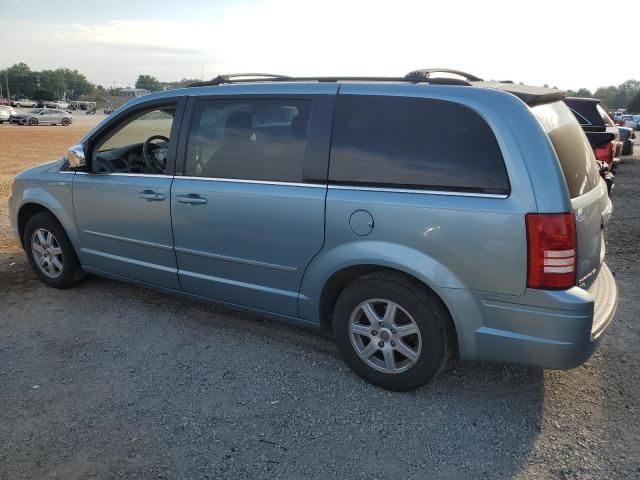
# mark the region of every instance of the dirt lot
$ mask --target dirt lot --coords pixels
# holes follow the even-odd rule
[[[594,357],[582,367],[569,371],[545,371],[488,364],[458,363],[428,386],[410,394],[387,393],[364,383],[345,367],[330,340],[311,332],[93,277],[74,290],[56,291],[39,284],[14,242],[7,238],[6,217],[0,219],[0,479],[31,478],[448,478],[591,479],[640,477],[640,324],[639,260],[640,162],[627,159],[620,168],[614,199],[615,210],[609,235],[609,264],[617,277],[621,297],[617,318]],[[72,127],[0,127],[0,209],[5,208],[9,176],[29,165],[56,157],[90,127],[76,124]]]
[[[55,126],[44,126],[32,127],[4,124],[0,124],[0,250],[15,249],[17,245],[9,234],[9,225],[6,213],[11,179],[19,172],[34,165],[56,159],[63,155],[67,148],[76,143],[95,125],[105,117],[99,114],[91,116],[76,114],[73,122],[69,127]]]

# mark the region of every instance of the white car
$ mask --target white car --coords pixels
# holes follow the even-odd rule
[[[32,126],[41,125],[53,125],[60,124],[64,126],[67,126],[71,124],[73,120],[72,115],[64,111],[55,109],[34,109],[23,113],[22,112],[12,116],[11,121],[12,124],[28,125]]]
[[[65,110],[69,108],[69,104],[63,101],[52,101],[50,102],[46,102],[45,105],[46,108],[62,109]]]
[[[33,108],[37,106],[37,102],[27,99],[22,99],[18,100],[15,100],[11,102],[12,105],[16,107],[29,107]]]
[[[0,105],[0,124],[4,123],[5,122],[10,122],[10,120],[12,116],[17,114],[16,110],[13,108],[9,106]]]

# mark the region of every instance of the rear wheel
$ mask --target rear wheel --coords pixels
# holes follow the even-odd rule
[[[415,389],[426,383],[439,373],[446,363],[450,353],[451,332],[449,328],[450,316],[439,300],[423,286],[409,278],[397,273],[377,272],[360,278],[345,288],[336,302],[333,317],[333,332],[338,349],[349,366],[362,378],[373,384],[389,390],[403,391]]]
[[[49,286],[56,288],[69,288],[75,286],[83,277],[83,273],[73,247],[61,225],[51,214],[44,212],[35,215],[28,220],[24,231],[23,242],[29,262],[39,279]]]
[[[70,123],[69,119],[65,118],[63,118],[61,122],[63,126],[68,126]]]
[[[38,121],[37,119],[32,117],[32,118],[29,119],[29,125],[34,126],[38,125]]]

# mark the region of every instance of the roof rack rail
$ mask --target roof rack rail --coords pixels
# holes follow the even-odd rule
[[[479,81],[483,81],[483,79],[472,74],[458,70],[453,69],[441,68],[428,68],[424,69],[421,69],[410,72],[404,77],[409,80],[420,78],[425,78],[433,80],[430,76],[434,73],[445,73],[457,75],[463,77],[466,81],[470,82]]]
[[[255,81],[291,79],[292,77],[278,74],[258,73],[236,73],[232,74],[227,74],[219,75],[211,80],[193,83],[188,85],[188,87],[213,86],[228,83],[233,83],[234,79],[245,79],[239,81]]]
[[[343,81],[356,81],[373,82],[377,81],[384,82],[399,82],[422,83],[450,85],[471,85],[467,81],[459,79],[442,77],[432,78],[428,76],[422,75],[399,77],[354,76],[321,76],[295,77],[283,75],[269,74],[244,73],[240,74],[230,74],[220,75],[211,80],[193,83],[187,86],[192,87],[212,86],[224,84],[236,83],[262,82],[266,81],[275,82],[316,82],[327,83]]]

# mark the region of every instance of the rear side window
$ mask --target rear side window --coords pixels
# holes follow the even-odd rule
[[[559,159],[571,198],[575,198],[585,194],[597,186],[600,178],[595,159],[592,149],[586,136],[569,109],[562,101],[540,105],[531,109],[549,137]]]
[[[480,115],[465,106],[452,102],[433,99],[355,95],[338,95],[333,129],[329,176],[332,183],[473,192],[505,194],[509,192],[509,184],[503,158],[494,133]]]

